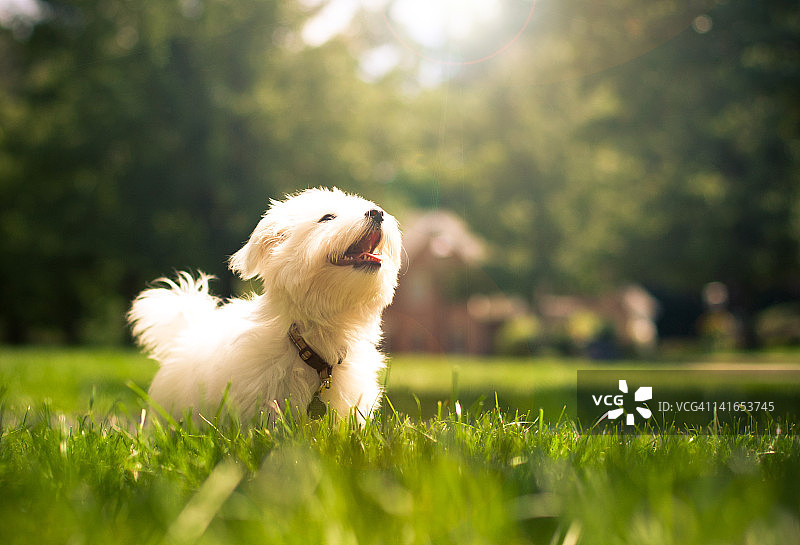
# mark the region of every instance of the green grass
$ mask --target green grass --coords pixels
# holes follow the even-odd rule
[[[20,349],[0,348],[0,384],[5,390],[6,403],[15,409],[38,405],[45,401],[59,411],[72,412],[85,409],[91,404],[101,412],[108,412],[115,405],[137,405],[136,395],[125,385],[129,379],[146,388],[157,369],[156,363],[133,351],[86,349],[24,348]]]
[[[387,405],[374,420],[361,428],[346,420],[295,421],[287,416],[272,424],[227,422],[201,428],[155,424],[141,428],[138,420],[144,404],[125,383],[126,379],[145,388],[156,366],[129,352],[0,350],[0,376],[7,389],[0,422],[0,544],[20,543],[395,544],[800,544],[800,442],[796,436],[646,435],[591,436],[578,434],[571,419],[534,408],[529,416],[494,408],[494,397],[520,399],[532,408],[547,391],[566,391],[574,386],[574,371],[580,363],[461,360],[396,359],[388,378],[390,398],[419,391],[420,405],[437,398],[445,401],[441,416],[418,418],[413,395],[411,418]],[[485,405],[456,411],[454,401],[465,393],[486,397]]]
[[[467,407],[480,402],[494,406],[496,392],[503,409],[538,412],[541,407],[557,417],[566,404],[571,406],[577,368],[592,365],[587,362],[546,359],[532,361],[517,359],[488,359],[405,356],[392,359],[385,379],[389,396],[398,410],[415,416],[430,417],[437,413],[439,400],[450,404],[456,397]],[[89,404],[98,412],[118,411],[136,413],[141,407],[135,393],[125,385],[129,380],[146,389],[158,365],[135,351],[76,349],[0,348],[0,385],[5,385],[7,405],[16,409],[32,406],[47,400],[55,410],[70,412],[86,409]]]

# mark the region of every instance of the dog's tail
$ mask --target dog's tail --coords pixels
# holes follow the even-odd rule
[[[182,331],[194,321],[206,316],[219,306],[219,300],[209,294],[209,281],[213,277],[200,272],[197,280],[188,272],[179,272],[177,282],[164,278],[157,281],[164,287],[156,287],[145,290],[135,299],[127,316],[132,328],[132,332],[138,343],[147,350],[158,360],[162,360],[169,352]]]

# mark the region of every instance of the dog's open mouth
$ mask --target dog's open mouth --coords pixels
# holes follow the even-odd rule
[[[363,237],[348,248],[343,255],[331,258],[331,263],[338,266],[348,266],[376,268],[381,266],[382,255],[374,253],[381,239],[382,235],[381,230],[372,230]]]

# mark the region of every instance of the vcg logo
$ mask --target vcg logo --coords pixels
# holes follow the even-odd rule
[[[638,412],[643,419],[648,419],[652,417],[652,412],[645,406],[634,406],[635,412],[629,412],[625,412],[625,399],[628,393],[628,386],[626,380],[619,380],[619,394],[597,395],[592,395],[592,400],[595,406],[601,406],[616,407],[608,410],[601,419],[606,418],[610,420],[614,420],[625,414],[626,414],[626,425],[634,426],[635,422],[635,413]],[[652,399],[652,387],[648,386],[644,386],[637,389],[634,393],[634,402],[641,403]]]

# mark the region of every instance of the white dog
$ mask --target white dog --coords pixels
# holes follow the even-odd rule
[[[161,365],[148,392],[153,400],[179,418],[189,408],[212,415],[225,397],[243,418],[250,417],[263,408],[289,400],[292,407],[305,412],[313,400],[317,405],[328,404],[340,415],[347,415],[355,408],[360,420],[367,418],[380,401],[379,371],[384,367],[384,356],[375,348],[381,337],[381,313],[393,298],[400,263],[401,237],[396,220],[375,204],[336,189],[309,189],[279,202],[274,200],[244,246],[230,258],[230,268],[244,279],[260,278],[264,286],[262,295],[222,302],[208,293],[208,276],[201,274],[196,281],[189,273],[180,273],[177,282],[161,279],[165,286],[146,290],[136,298],[128,316],[135,338]]]

